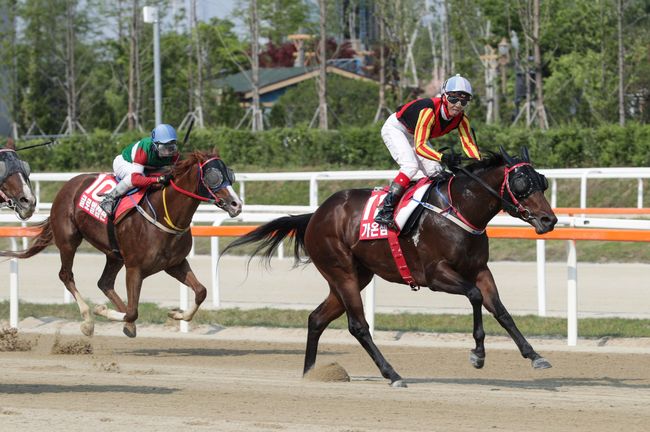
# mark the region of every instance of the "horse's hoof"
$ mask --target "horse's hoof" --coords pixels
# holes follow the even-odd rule
[[[178,308],[173,308],[175,309],[171,309],[168,313],[168,317],[175,320],[183,320],[184,315],[184,311],[182,309]]]
[[[94,313],[97,315],[101,316],[106,317],[107,307],[106,305],[96,305],[94,308]]]
[[[478,356],[473,349],[470,353],[470,358],[469,358],[471,363],[475,368],[480,369],[484,366],[485,360],[485,356],[482,357]]]
[[[390,383],[390,386],[394,388],[405,388],[409,387],[407,385],[401,378]]]
[[[134,323],[126,323],[123,328],[123,333],[127,336],[131,338],[135,338],[136,336],[136,327]]]
[[[84,335],[89,337],[94,335],[94,322],[92,321],[84,321],[81,325],[80,327],[81,331]]]
[[[552,367],[551,363],[543,357],[540,357],[532,361],[532,365],[534,369],[547,369]]]

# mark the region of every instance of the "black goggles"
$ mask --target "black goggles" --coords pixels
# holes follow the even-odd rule
[[[471,98],[471,97],[467,96],[463,96],[459,97],[460,96],[447,95],[447,101],[451,104],[456,104],[459,102],[462,104],[460,105],[464,107],[470,102]]]

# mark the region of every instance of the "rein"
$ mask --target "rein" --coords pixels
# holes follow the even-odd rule
[[[501,201],[502,206],[505,211],[512,214],[514,213],[519,214],[523,221],[527,221],[530,217],[530,211],[523,206],[516,198],[510,189],[509,180],[509,174],[517,168],[524,166],[530,166],[531,164],[527,162],[522,162],[509,167],[507,165],[504,169],[504,178],[500,190],[500,194],[496,191],[482,179],[475,175],[464,167],[458,167],[459,170],[478,183],[487,191],[496,198]],[[512,203],[504,198],[504,192],[507,191]]]
[[[183,234],[189,230],[191,225],[185,228],[177,227],[173,222],[167,206],[166,197],[167,186],[162,188],[162,196],[164,212],[164,222],[168,224],[169,228],[164,226],[153,217],[147,214],[140,206],[136,206],[136,209],[150,222],[163,231],[172,234],[179,235]],[[194,199],[216,205],[221,208],[225,205],[225,201],[223,199],[216,197],[209,186],[204,183],[202,167],[209,162],[220,158],[214,157],[198,164],[199,178],[199,182],[212,194],[215,199],[205,197],[189,191],[179,186],[172,180],[169,182],[174,190],[182,194]]]

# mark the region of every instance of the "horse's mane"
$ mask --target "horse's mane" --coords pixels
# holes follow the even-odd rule
[[[182,159],[180,160],[173,166],[172,171],[173,176],[179,176],[183,173],[195,166],[197,164],[213,157],[218,156],[218,153],[208,153],[200,151],[195,151],[191,153],[184,154]]]
[[[490,151],[485,151],[482,159],[476,162],[470,164],[465,167],[467,170],[473,173],[477,173],[485,170],[504,165],[506,163],[504,158],[501,154]]]

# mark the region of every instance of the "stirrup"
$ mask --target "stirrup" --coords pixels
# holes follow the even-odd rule
[[[394,218],[393,214],[387,215],[389,214],[384,214],[383,215],[381,211],[375,216],[374,221],[380,225],[383,225],[389,228],[393,226],[394,224]]]
[[[105,198],[105,199],[101,201],[99,205],[101,209],[105,211],[107,215],[111,215],[113,211],[113,209],[115,205],[115,199],[113,198]]]

